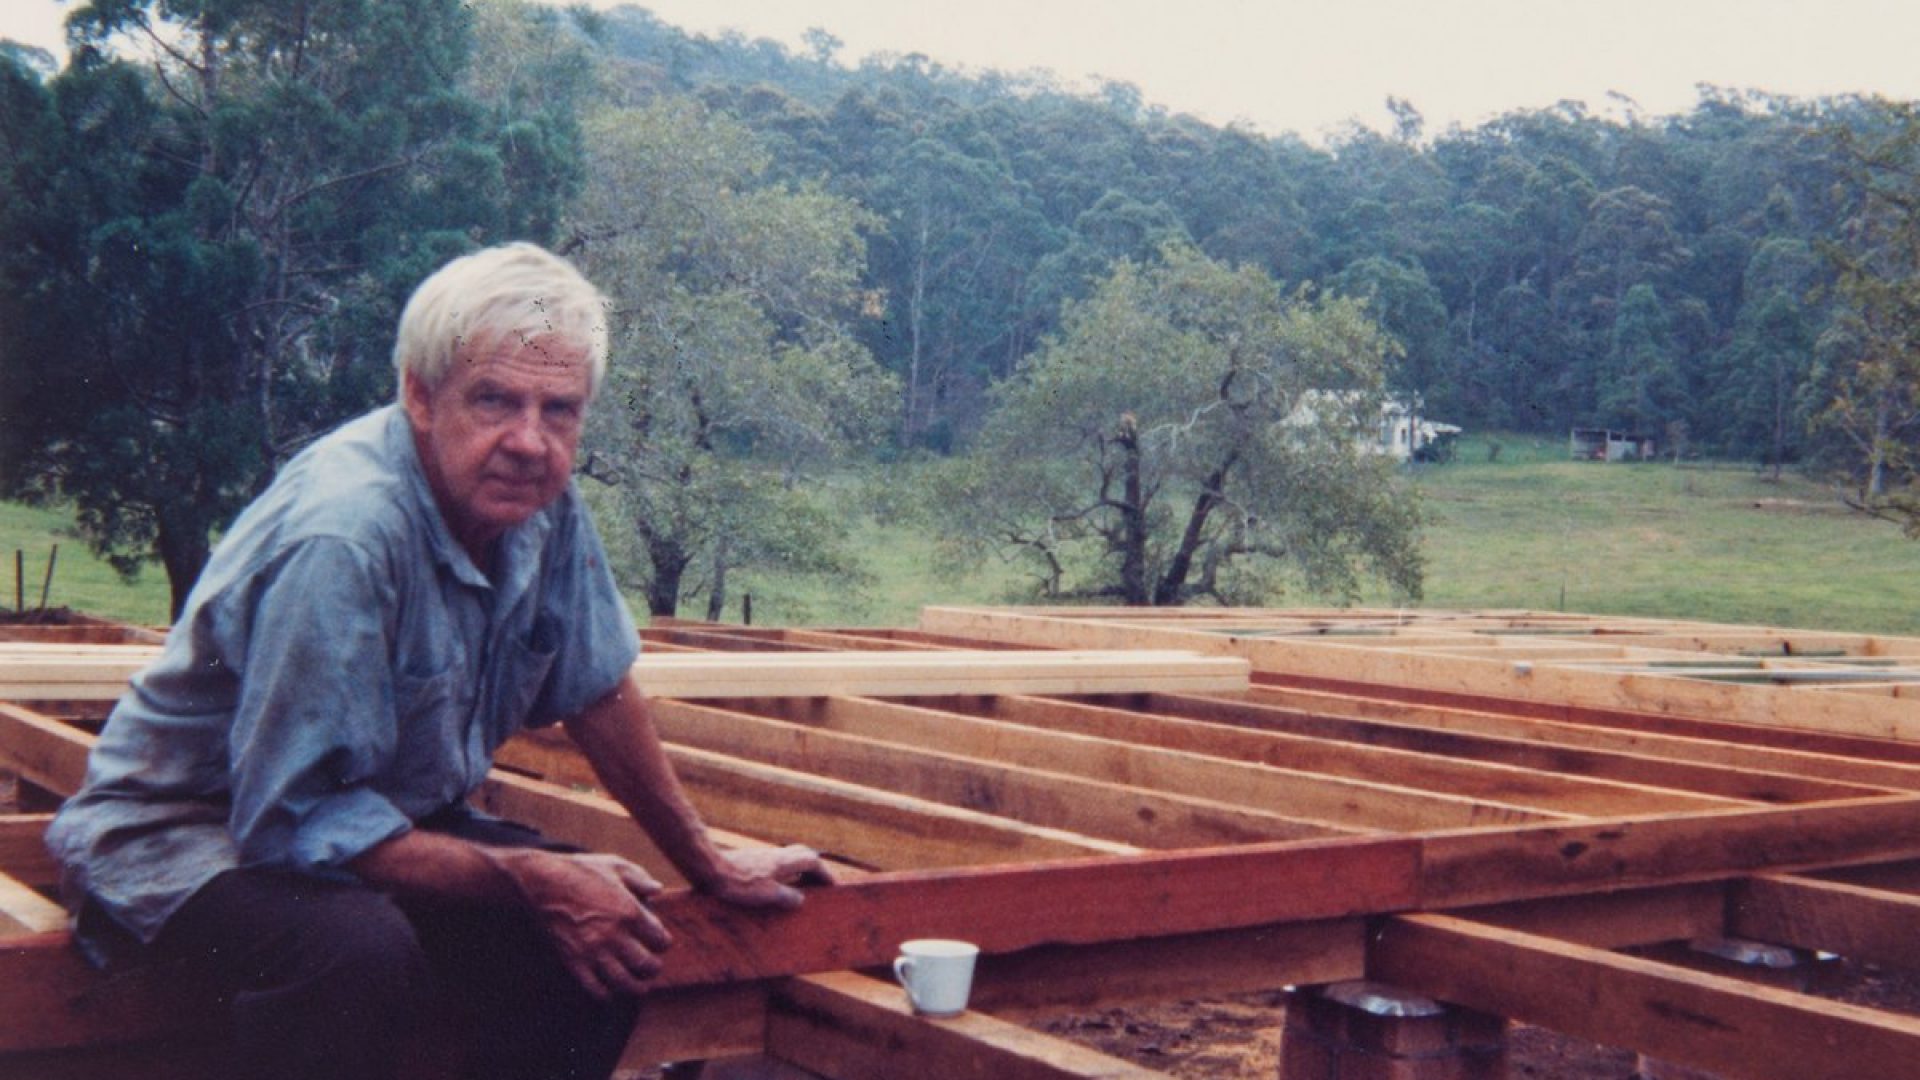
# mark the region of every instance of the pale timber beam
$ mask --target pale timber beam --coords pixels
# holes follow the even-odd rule
[[[0,938],[62,930],[67,926],[67,912],[60,905],[11,875],[0,873]]]
[[[1115,625],[1091,618],[1065,619],[1015,612],[930,607],[922,610],[921,627],[935,631],[1032,644],[1057,645],[1069,639],[1079,648],[1180,648],[1220,655],[1243,655],[1260,671],[1354,683],[1383,684],[1533,702],[1557,708],[1571,705],[1679,717],[1713,717],[1758,726],[1834,735],[1920,741],[1920,700],[1844,695],[1810,695],[1774,687],[1672,679],[1662,676],[1600,674],[1546,664],[1440,656],[1405,650],[1352,648],[1324,640],[1242,636],[1165,628]]]
[[[703,818],[710,824],[753,834],[778,843],[801,842],[878,869],[905,869],[1053,859],[1093,853],[1128,854],[1142,849],[869,787],[669,743],[668,754]],[[564,783],[594,785],[600,783],[586,759],[563,733],[544,729],[519,735],[503,746],[496,759],[500,764]]]
[[[1884,762],[1907,766],[1920,765],[1920,744],[1864,735],[1729,719],[1706,712],[1666,712],[1575,703],[1523,699],[1480,692],[1346,680],[1339,678],[1257,673],[1255,694],[1269,688],[1311,689],[1358,699],[1385,700],[1494,713],[1629,735],[1669,736],[1723,745],[1737,752],[1754,748],[1817,755],[1842,756],[1867,760],[1842,762],[1854,766]],[[1777,689],[1777,693],[1816,702],[1822,697],[1812,692]],[[1850,770],[1838,778],[1872,783]]]
[[[1387,919],[1369,948],[1368,977],[1469,1008],[1505,1016],[1602,1043],[1626,1045],[1658,1058],[1749,1080],[1804,1080],[1809,1077],[1845,1077],[1851,1080],[1903,1080],[1920,1056],[1920,1020],[1808,996],[1444,915],[1406,915]]]
[[[1409,830],[1549,820],[1574,816],[1569,808],[1541,809],[1520,801],[1422,789],[1415,779],[1394,771],[1392,761],[1382,762],[1371,780],[1356,774],[1330,776],[1317,770],[1310,754],[1296,746],[1293,760],[1283,751],[1270,760],[1246,761],[1183,746],[1157,745],[1151,731],[1061,730],[1062,725],[1039,725],[875,700],[837,697],[771,704],[757,710],[803,722],[808,728],[983,759],[999,761],[1276,812],[1357,829]],[[1617,801],[1611,805],[1615,814],[1626,811]],[[1139,729],[1156,726],[1150,718]]]
[[[1648,782],[1570,774],[1571,758],[1522,764],[1464,759],[1449,755],[1446,740],[1409,740],[1395,747],[1388,738],[1369,743],[1267,727],[1270,711],[1217,699],[1191,699],[1164,694],[1147,696],[1156,707],[1138,708],[1012,695],[963,699],[945,707],[1006,722],[1150,747],[1201,754],[1296,771],[1415,789],[1545,814],[1602,816],[1663,810],[1723,808],[1743,801],[1657,787]],[[1185,719],[1158,705],[1193,700],[1211,719]],[[1828,796],[1875,794],[1870,790],[1833,786]]]
[[[832,1080],[859,1080],[887,1076],[922,1076],[969,1080],[1139,1080],[1164,1075],[974,1011],[948,1020],[928,1020],[912,1014],[898,986],[847,971],[792,979],[777,991],[766,1024],[766,1051],[770,1056]]]
[[[1433,832],[1422,837],[1422,908],[1431,910],[1586,892],[1720,879],[1757,871],[1801,869],[1920,855],[1920,798],[1899,797],[1769,809],[1721,811],[1481,831]]]
[[[840,779],[1041,825],[1149,848],[1169,849],[1326,835],[1343,830],[1336,826],[1209,799],[1175,795],[1054,772],[808,728],[802,725],[674,700],[655,702],[652,714],[663,738],[671,742]]]
[[[1390,724],[1419,732],[1454,733],[1536,744],[1549,754],[1565,747],[1624,755],[1629,769],[1636,760],[1647,761],[1649,783],[1660,777],[1660,761],[1738,770],[1754,774],[1754,779],[1733,791],[1749,790],[1759,802],[1794,802],[1845,796],[1864,787],[1920,792],[1920,765],[1843,757],[1837,754],[1763,746],[1648,730],[1623,723],[1617,726],[1544,717],[1531,710],[1517,714],[1480,708],[1432,704],[1322,690],[1261,685],[1245,696],[1246,703],[1279,709],[1272,721],[1290,730],[1319,731],[1336,716],[1367,724]],[[1189,707],[1185,702],[1210,699],[1148,695],[1149,707],[1207,719],[1237,704],[1231,701],[1210,707]],[[1725,734],[1745,736],[1747,729],[1735,729]],[[1678,775],[1699,778],[1699,772],[1682,772]],[[1896,752],[1906,748],[1881,745]]]
[[[694,700],[720,698],[797,697],[844,694],[886,697],[976,693],[1080,694],[1155,689],[1195,692],[1237,692],[1247,688],[1248,665],[1236,658],[1202,656],[1176,650],[1132,651],[883,650],[855,651],[642,654],[635,666],[635,678],[647,696]]]
[[[1730,935],[1831,953],[1882,966],[1912,971],[1920,969],[1920,896],[1789,875],[1764,875],[1737,881],[1729,885],[1728,922]]]
[[[1201,719],[1243,718],[1253,726],[1417,749],[1524,765],[1561,768],[1596,777],[1629,780],[1768,804],[1865,796],[1876,791],[1920,789],[1920,767],[1863,762],[1801,752],[1547,720],[1537,718],[1320,691],[1261,686],[1241,698],[1227,699],[1174,695],[1144,695],[1145,708]],[[1845,777],[1828,777],[1836,767],[1849,774]]]
[[[636,680],[648,696],[695,699],[862,694],[876,696],[920,696],[961,693],[1003,693],[1082,694],[1156,689],[1193,692],[1238,692],[1247,688],[1249,665],[1239,658],[1202,656],[1177,650],[1093,651],[951,650],[883,650],[843,651],[705,631],[661,630],[653,633],[669,642],[743,651],[642,653],[634,665]],[[151,648],[127,647],[113,654],[0,657],[0,701],[117,699],[125,690],[129,679],[157,654]]]
[[[93,736],[18,706],[0,703],[0,765],[16,773],[22,778],[51,791],[69,793],[77,789],[84,779],[87,755],[95,740]]]

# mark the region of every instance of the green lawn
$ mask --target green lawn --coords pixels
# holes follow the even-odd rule
[[[1441,607],[1515,607],[1914,634],[1920,631],[1920,546],[1904,538],[1895,526],[1851,515],[1824,488],[1790,473],[1777,483],[1750,468],[1571,462],[1558,445],[1534,454],[1503,451],[1498,462],[1487,463],[1483,445],[1468,444],[1457,464],[1423,469],[1416,478],[1433,519],[1424,543],[1430,560],[1425,605]]]
[[[1430,512],[1426,607],[1514,608],[1660,616],[1920,635],[1920,547],[1891,525],[1850,516],[1819,486],[1791,474],[1777,484],[1748,468],[1570,462],[1559,441],[1503,437],[1499,457],[1489,461],[1486,440],[1467,441],[1454,464],[1423,467],[1413,476]],[[923,604],[1011,602],[1021,583],[1003,567],[953,568],[930,535],[909,523],[876,521],[859,509],[871,500],[849,495],[848,516],[867,579],[845,583],[737,573],[725,618],[738,621],[742,593],[752,593],[754,623],[764,625],[910,626]],[[23,552],[26,606],[37,607],[49,550],[60,545],[50,604],[139,623],[164,622],[168,595],[163,572],[151,566],[130,586],[88,552],[59,512],[0,503],[0,547],[9,568],[0,607],[13,608],[12,552]],[[889,482],[914,483],[913,470],[900,469]],[[1299,595],[1282,602],[1312,603],[1316,598]],[[1363,602],[1391,603],[1380,594]]]
[[[15,611],[17,598],[29,611],[39,607],[44,589],[47,605],[143,625],[163,625],[168,619],[169,594],[165,574],[157,563],[143,568],[135,582],[127,584],[112,567],[94,556],[73,532],[71,515],[56,511],[0,501],[0,565],[4,565],[4,589],[0,589],[0,609]],[[50,587],[47,576],[49,557],[54,563]]]

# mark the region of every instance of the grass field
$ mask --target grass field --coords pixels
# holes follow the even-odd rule
[[[135,583],[124,582],[113,568],[93,555],[73,531],[71,516],[54,510],[0,502],[0,554],[4,559],[4,589],[0,591],[0,608],[15,611],[17,600],[23,600],[27,611],[39,608],[44,590],[47,605],[143,625],[158,625],[167,622],[169,594],[164,572],[157,563],[144,567]],[[54,564],[50,587],[47,572],[50,557]]]
[[[1453,464],[1423,467],[1414,478],[1433,520],[1424,540],[1429,561],[1425,607],[1515,608],[1658,616],[1920,635],[1920,543],[1907,540],[1891,525],[1851,516],[1821,487],[1791,473],[1778,484],[1748,468],[1570,462],[1557,440],[1503,438],[1498,457],[1490,461],[1486,440],[1468,441]],[[1019,581],[1000,567],[957,569],[947,566],[933,537],[912,525],[849,514],[866,581],[835,582],[736,575],[727,619],[740,618],[738,593],[751,592],[757,625],[909,626],[923,604],[1015,602]],[[152,565],[130,586],[85,550],[63,515],[45,509],[0,503],[0,552],[7,559],[2,607],[14,606],[13,552],[22,553],[25,604],[38,605],[51,545],[60,545],[49,603],[138,623],[164,622],[168,595],[163,573]],[[1313,603],[1319,598],[1295,595],[1279,603]],[[912,484],[913,473],[902,472],[891,482]],[[1363,602],[1391,603],[1383,594]]]
[[[1777,483],[1750,468],[1571,462],[1561,445],[1508,442],[1497,461],[1487,462],[1484,444],[1468,443],[1456,464],[1425,469],[1417,478],[1433,520],[1425,542],[1430,561],[1424,604],[1439,607],[1509,607],[1695,618],[1715,621],[1920,634],[1920,543],[1905,539],[1895,526],[1851,515],[1821,486],[1790,473]]]

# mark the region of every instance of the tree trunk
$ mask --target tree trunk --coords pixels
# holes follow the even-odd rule
[[[161,514],[159,520],[155,544],[168,577],[170,592],[169,622],[177,620],[183,611],[187,600],[210,556],[208,532],[204,524],[180,519],[183,515]]]
[[[1237,459],[1237,454],[1231,454],[1207,478],[1205,488],[1196,498],[1180,543],[1154,592],[1153,601],[1154,606],[1178,606],[1195,557],[1205,533],[1205,527],[1212,510],[1219,505],[1221,491],[1228,473]]]
[[[706,617],[709,622],[722,622],[726,598],[726,581],[728,566],[728,544],[723,536],[716,545],[711,586],[709,592]]]
[[[691,558],[676,544],[648,539],[647,548],[652,571],[647,588],[648,613],[655,616],[671,617],[677,614],[677,607],[685,571]]]
[[[1121,584],[1125,604],[1136,606],[1149,605],[1152,601],[1148,583],[1147,560],[1148,531],[1140,446],[1135,419],[1131,415],[1123,417],[1116,441],[1123,455],[1124,494],[1121,507],[1122,523],[1119,540],[1121,559]]]

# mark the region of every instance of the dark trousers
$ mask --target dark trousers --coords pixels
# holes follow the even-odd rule
[[[230,1007],[243,1075],[268,1080],[371,1080],[398,1076],[403,1044],[427,1025],[451,1021],[450,1035],[466,1063],[465,1076],[501,1080],[603,1080],[615,1067],[638,1011],[635,999],[596,1000],[568,974],[541,928],[522,910],[478,905],[405,903],[368,887],[271,870],[239,869],[213,879],[171,918],[147,952],[149,960],[180,965],[211,984]],[[561,848],[520,825],[469,818],[457,811],[422,825],[485,844]]]

